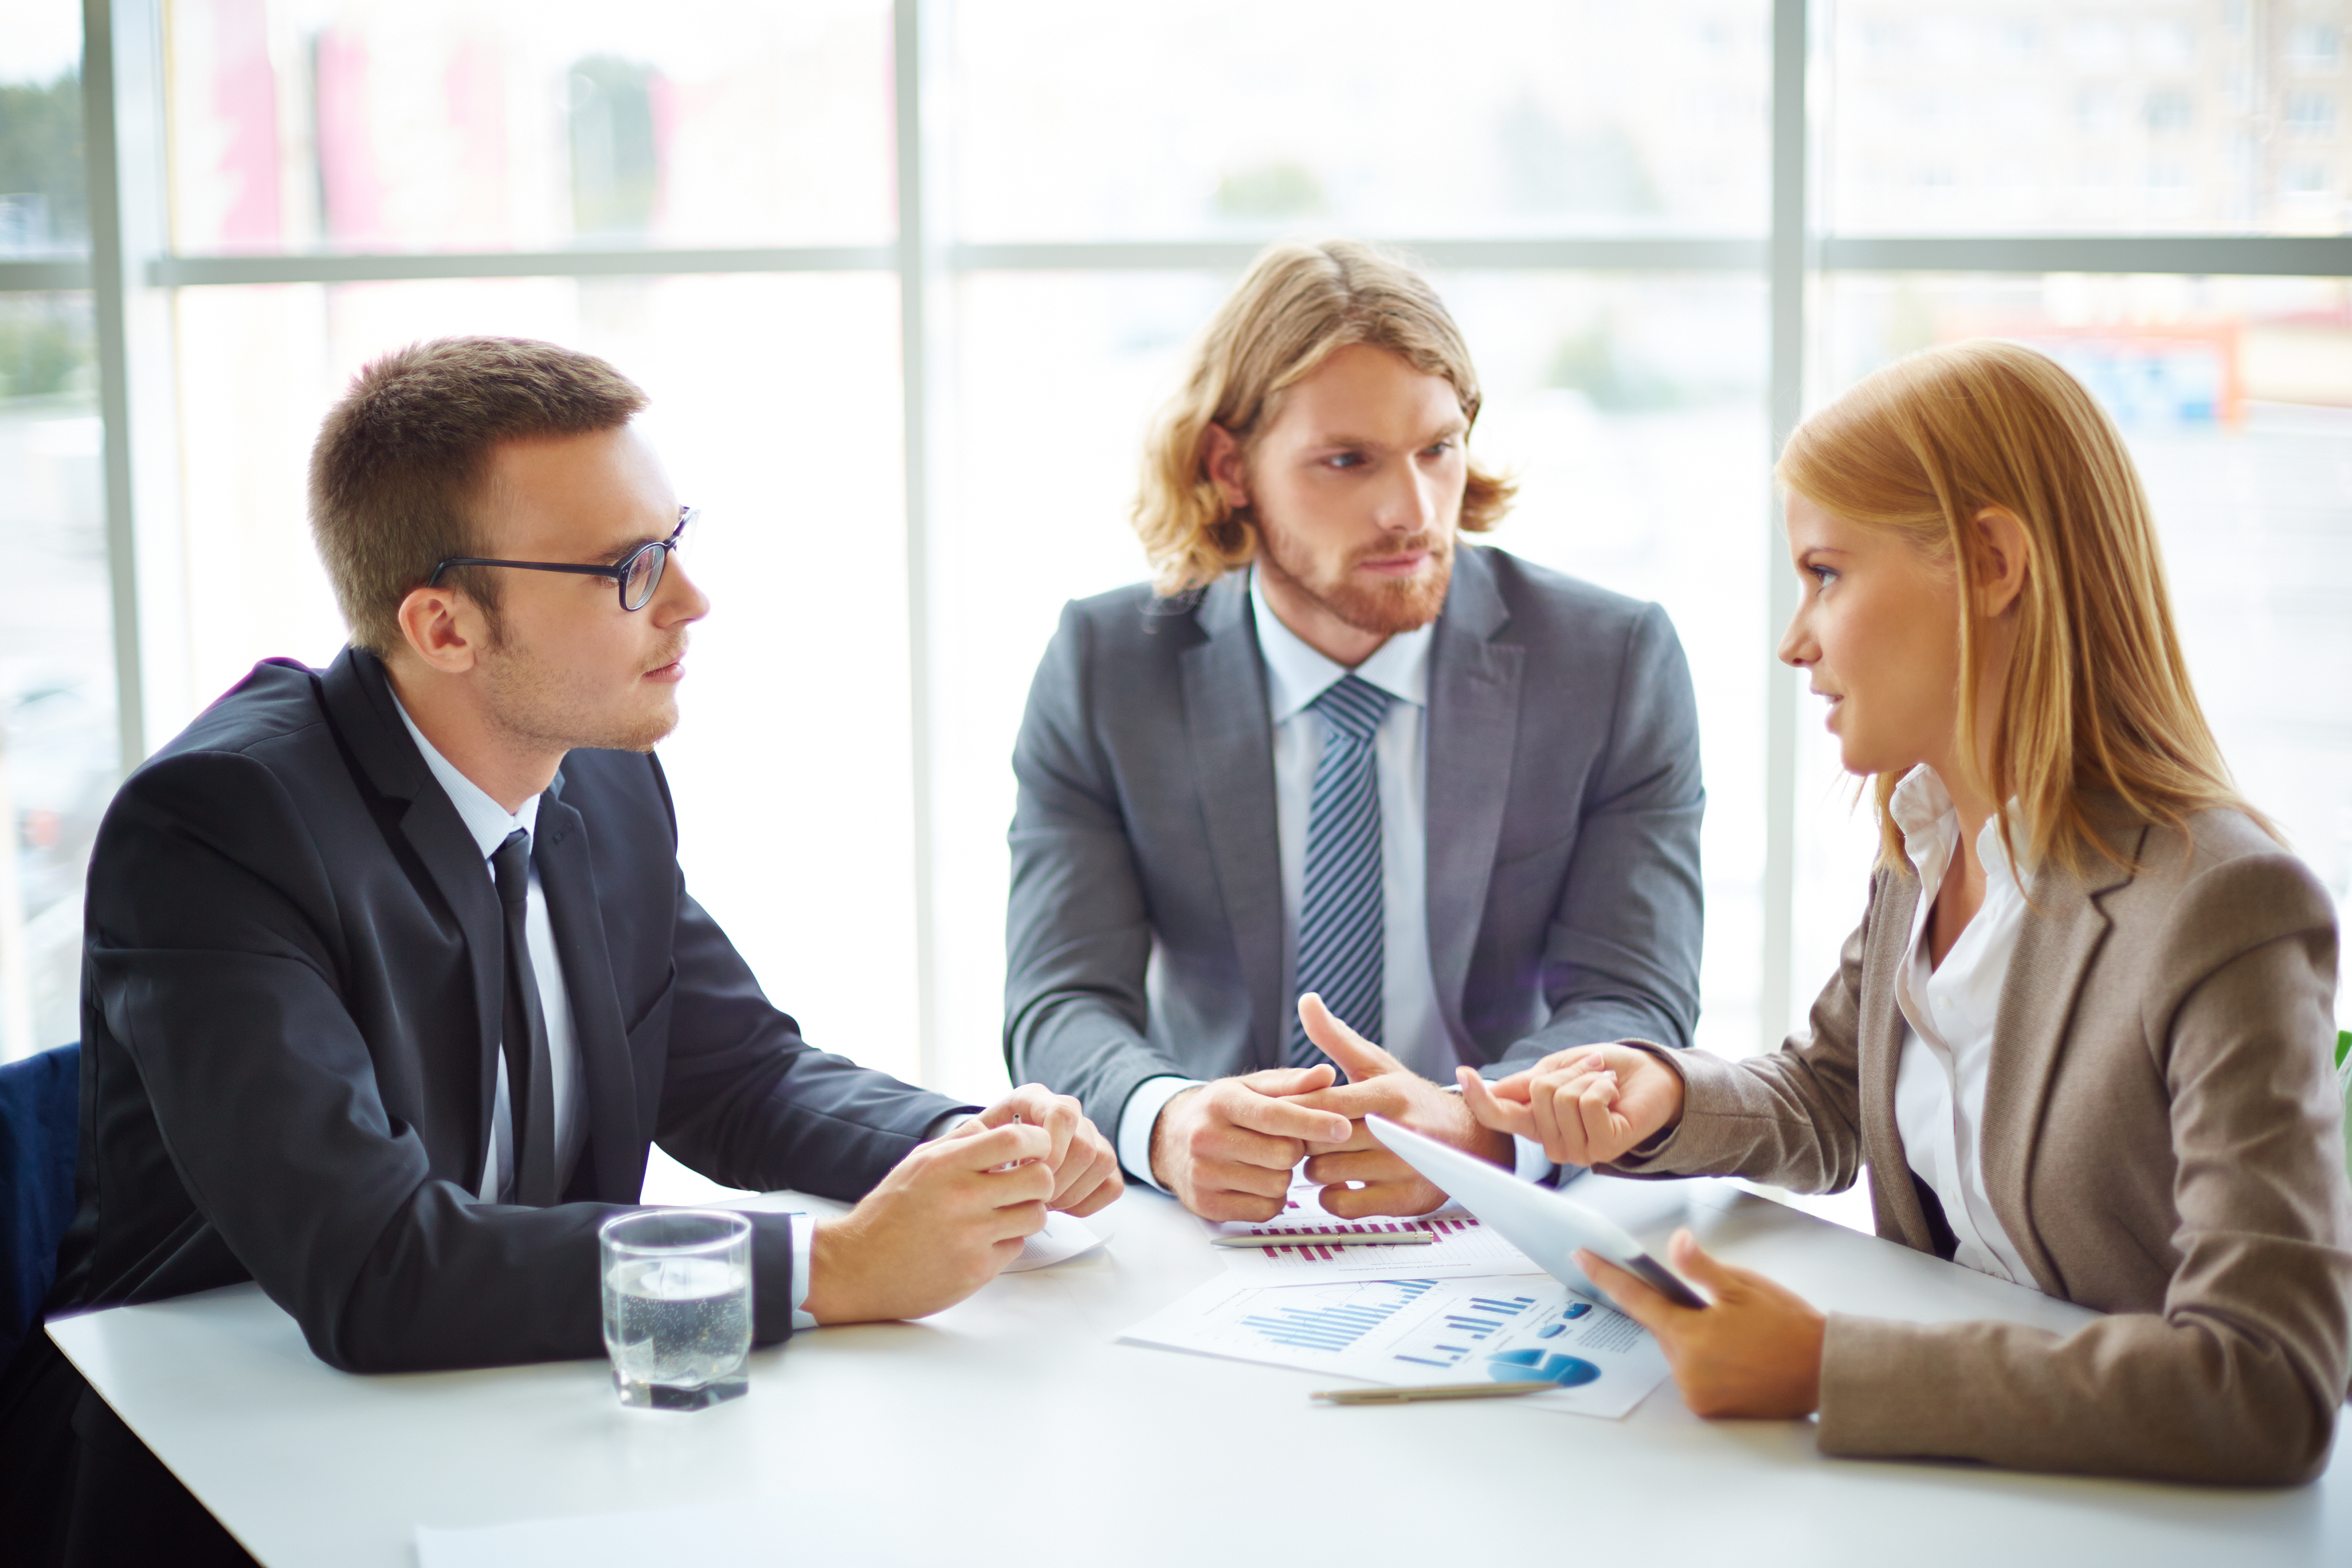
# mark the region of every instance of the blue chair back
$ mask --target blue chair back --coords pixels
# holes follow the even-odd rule
[[[78,1145],[80,1046],[77,1042],[0,1066],[0,1366],[11,1360],[54,1281],[58,1246],[75,1211],[74,1176]]]

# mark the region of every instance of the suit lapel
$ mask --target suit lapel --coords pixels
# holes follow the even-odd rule
[[[595,1196],[607,1201],[635,1202],[643,1186],[645,1143],[638,1129],[633,1069],[599,906],[587,830],[580,813],[561,800],[561,773],[540,802],[533,845],[582,1061],[589,1110],[588,1155],[594,1163]]]
[[[1895,994],[1899,967],[1907,960],[1921,885],[1915,876],[1885,869],[1874,874],[1857,1023],[1857,1092],[1864,1148],[1871,1167],[1874,1205],[1879,1215],[1892,1218],[1902,1239],[1915,1249],[1932,1252],[1935,1246],[1925,1211],[1913,1183],[1896,1115],[1896,1088],[1905,1029]]]
[[[1425,727],[1425,848],[1426,914],[1433,977],[1444,1021],[1463,1061],[1477,1062],[1463,1014],[1463,995],[1487,892],[1512,775],[1526,650],[1491,641],[1509,619],[1481,549],[1465,544],[1458,549],[1445,604],[1435,625]]]
[[[467,1172],[478,1174],[488,1150],[501,1027],[504,952],[501,914],[483,855],[446,793],[436,783],[397,712],[381,661],[362,650],[346,647],[322,677],[322,695],[341,737],[379,793],[405,804],[397,822],[463,934],[473,982],[479,1109]]]
[[[2032,897],[2001,992],[1988,1072],[1980,1155],[1986,1193],[1999,1219],[2045,1294],[2063,1296],[2063,1281],[2033,1228],[2027,1200],[2032,1157],[2043,1111],[2083,983],[2111,927],[2099,897],[2131,882],[2132,873],[2097,861],[2088,880],[2079,880],[2052,867],[2033,877]],[[2136,858],[2141,831],[2131,831],[2119,847]]]
[[[1180,655],[1186,727],[1195,782],[1217,877],[1251,1010],[1251,1048],[1257,1069],[1281,1065],[1286,1009],[1281,993],[1285,956],[1276,802],[1272,750],[1272,724],[1264,668],[1248,610],[1245,573],[1233,572],[1210,586],[1195,616],[1207,639]]]

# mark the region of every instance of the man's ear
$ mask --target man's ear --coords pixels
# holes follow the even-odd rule
[[[1250,507],[1246,465],[1240,442],[1223,426],[1212,423],[1204,430],[1204,468],[1228,507],[1237,510]]]
[[[452,586],[414,588],[403,600],[397,611],[397,621],[408,650],[429,667],[444,674],[463,674],[474,666],[485,629],[480,610]]]
[[[1998,618],[2014,606],[2025,585],[2032,559],[2032,541],[2021,521],[2007,507],[1987,507],[1970,517],[1967,542],[1972,553],[1978,612],[1987,618]]]

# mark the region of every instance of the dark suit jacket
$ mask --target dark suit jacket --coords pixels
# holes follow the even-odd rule
[[[480,852],[398,718],[379,661],[349,649],[325,672],[267,662],[125,782],[100,828],[88,878],[79,1212],[63,1250],[52,1312],[152,1300],[252,1278],[296,1319],[321,1359],[352,1371],[449,1367],[602,1354],[596,1227],[638,1197],[650,1140],[717,1181],[853,1198],[867,1190],[957,1104],[808,1047],[681,882],[671,800],[651,756],[575,750],[541,801],[534,848],[578,1034],[591,1132],[562,1204],[544,1210],[478,1202],[498,1060],[503,958],[500,911]],[[792,1252],[779,1217],[754,1217],[755,1336],[768,1342],[789,1333]]]
[[[1012,830],[1005,1048],[1012,1072],[1079,1097],[1097,1126],[1114,1130],[1130,1092],[1156,1074],[1209,1078],[1280,1065],[1295,998],[1283,995],[1286,960],[1270,709],[1244,572],[1231,573],[1192,601],[1158,601],[1141,585],[1069,605],[1034,682],[1013,761],[1020,793]],[[1702,913],[1698,838],[1704,804],[1694,695],[1680,645],[1664,612],[1484,548],[1463,545],[1434,632],[1426,725],[1427,923],[1442,1019],[1461,1061],[1478,1065],[1629,1036],[1687,1045],[1697,1012]]]

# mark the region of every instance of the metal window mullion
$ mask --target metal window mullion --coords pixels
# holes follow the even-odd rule
[[[908,635],[918,1082],[934,1085],[941,1081],[936,877],[932,803],[932,674],[930,665],[929,568],[929,327],[926,309],[929,270],[925,193],[926,162],[923,116],[923,8],[920,0],[893,0],[893,70],[898,231],[894,254],[900,295],[906,595]]]
[[[1771,26],[1771,210],[1768,272],[1769,326],[1768,427],[1774,457],[1801,414],[1806,325],[1805,300],[1810,214],[1806,186],[1810,149],[1807,120],[1808,0],[1774,0]],[[1758,1009],[1759,1049],[1775,1050],[1791,1022],[1795,873],[1796,687],[1770,653],[1769,643],[1794,612],[1794,582],[1779,562],[1779,497],[1769,480],[1765,491],[1766,725],[1764,810],[1766,820],[1761,913],[1762,965]]]
[[[122,210],[120,136],[117,116],[113,0],[84,0],[82,80],[87,195],[91,235],[88,280],[92,290],[102,433],[102,488],[110,591],[120,770],[126,773],[145,757],[143,683],[130,431],[129,362],[126,299],[128,265]]]
[[[2144,235],[2027,235],[1908,236],[1828,235],[1820,239],[1818,263],[1822,270],[1879,272],[2335,277],[2352,275],[2352,236]]]

